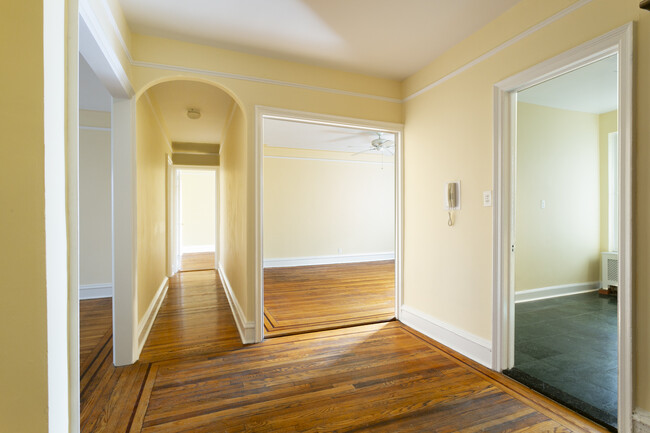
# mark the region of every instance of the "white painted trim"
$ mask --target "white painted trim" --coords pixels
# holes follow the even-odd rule
[[[403,286],[403,192],[403,148],[402,144],[403,134],[403,128],[402,124],[351,118],[263,106],[255,106],[255,143],[253,151],[254,175],[255,179],[254,186],[254,262],[255,276],[254,280],[255,306],[254,318],[255,322],[255,342],[261,342],[264,337],[264,286],[263,271],[264,267],[263,252],[263,164],[264,134],[263,119],[268,118],[342,127],[387,132],[395,134],[395,251],[395,317],[399,320],[401,313]]]
[[[190,253],[216,252],[215,251],[215,245],[193,245],[189,246],[182,246],[181,249],[181,254]]]
[[[423,94],[443,83],[461,74],[471,68],[495,55],[505,49],[525,38],[573,12],[578,9],[588,4],[594,0],[580,0],[573,4],[517,35],[513,37],[470,62],[464,65],[421,89],[407,96],[402,100],[405,102]]]
[[[98,284],[87,284],[79,286],[79,299],[82,300],[104,298],[111,298],[113,295],[113,287],[112,283],[102,283]]]
[[[232,312],[241,340],[243,344],[250,344],[255,342],[255,323],[247,321],[244,313],[235,295],[221,263],[218,265],[218,272]]]
[[[515,292],[515,303],[522,303],[534,301],[551,298],[567,296],[583,293],[592,292],[598,290],[601,286],[601,281],[593,281],[595,282],[576,283],[552,286],[545,287]]]
[[[282,156],[268,155],[264,155],[263,158],[274,159],[301,160],[317,161],[328,162],[336,162],[351,163],[362,164],[385,165],[391,165],[395,163],[392,161],[365,161],[361,160],[339,159],[313,158],[309,157],[298,157]]]
[[[129,62],[133,62],[133,59],[126,43],[115,19],[112,11],[106,0],[101,0],[105,12],[108,17],[114,32],[120,43],[125,54]]]
[[[109,127],[102,127],[86,126],[80,125],[79,128],[79,130],[89,130],[102,131],[111,132],[111,128]]]
[[[318,256],[302,257],[284,258],[264,259],[264,268],[287,267],[334,264],[355,263],[388,260],[393,260],[396,255],[392,252],[387,252],[383,253],[375,253],[351,255],[340,255]]]
[[[144,346],[157,315],[169,288],[169,277],[164,277],[162,282],[155,294],[138,325],[137,349],[136,358],[139,358],[141,352]]]
[[[516,92],[602,59],[613,54],[618,54],[619,68],[619,140],[620,144],[619,177],[619,245],[618,352],[618,415],[619,431],[628,432],[632,430],[633,374],[633,297],[634,293],[633,276],[633,237],[632,233],[633,201],[633,86],[633,22],[625,25],[498,83],[494,86],[494,159],[493,176],[495,184],[493,235],[493,366],[498,372],[514,365],[514,260],[512,256],[514,207],[513,195],[515,168],[514,164],[516,112],[513,108],[516,101]]]
[[[402,312],[400,320],[404,324],[429,337],[481,364],[489,368],[491,367],[492,355],[492,346],[491,342],[461,329],[455,327],[407,305],[401,307]]]
[[[140,61],[135,60],[131,63],[133,66],[146,68],[166,70],[185,73],[191,73],[223,78],[233,79],[258,83],[282,86],[314,91],[364,98],[393,103],[403,103],[402,99],[369,94],[311,85],[290,82],[286,81],[262,78],[258,77],[240,74],[221,72],[210,70],[157,63]]]
[[[650,413],[640,408],[636,408],[633,413],[633,433],[650,433]]]

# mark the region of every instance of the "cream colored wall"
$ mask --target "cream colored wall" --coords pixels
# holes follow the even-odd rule
[[[0,304],[0,341],[2,345],[0,360],[0,432],[44,432],[48,430],[47,297],[46,288],[44,154],[44,119],[43,11],[41,2],[11,2],[3,4],[0,16],[0,54],[3,59],[11,59],[11,67],[0,68],[0,90],[3,96],[0,105],[0,126],[3,132],[3,158],[5,166],[0,172],[0,244],[0,266],[3,276],[3,295]]]
[[[640,10],[638,0],[593,0],[578,9],[439,84],[404,104],[405,134],[405,207],[404,300],[406,304],[479,337],[491,340],[492,312],[492,209],[481,206],[481,191],[493,189],[492,169],[493,123],[493,84],[631,21],[636,22],[636,108],[635,237],[635,355],[636,375],[635,404],[650,411],[650,268],[642,265],[650,259],[650,197],[645,193],[650,187],[650,122],[644,122],[650,115],[650,83],[645,78],[650,76],[650,13]],[[501,16],[453,48],[405,82],[403,88],[405,98],[425,86],[435,82],[575,2],[571,0],[554,0],[545,2],[523,0]],[[458,214],[456,227],[446,227],[446,215],[438,199],[443,182],[459,178],[462,182],[463,209]]]
[[[252,320],[254,303],[250,288],[248,272],[250,268],[247,262],[247,242],[250,234],[247,230],[247,221],[250,217],[247,213],[247,130],[242,110],[236,107],[229,126],[226,131],[221,147],[220,160],[220,245],[220,265],[225,273],[232,287],[234,293],[248,320]]]
[[[264,172],[264,259],[365,254],[394,252],[394,164],[332,161],[341,152],[325,152],[265,147]]]
[[[215,171],[182,170],[180,174],[181,194],[181,219],[182,223],[181,236],[181,249],[195,247],[211,247],[214,251],[216,223],[215,219],[216,197],[216,184]]]
[[[560,285],[599,281],[600,243],[600,214],[599,116],[595,114],[564,110],[519,102],[517,108],[517,138],[515,234],[515,292]],[[545,208],[541,209],[541,200],[545,200]]]
[[[167,244],[167,233],[166,218],[167,206],[166,181],[167,159],[171,151],[171,145],[167,137],[163,134],[147,96],[144,95],[138,99],[136,106],[136,132],[137,212],[137,303],[138,319],[142,319],[156,292],[166,276]]]
[[[79,155],[79,238],[80,284],[112,284],[112,241],[111,202],[111,130],[84,129],[83,126],[110,128],[110,113],[84,110],[80,110]]]
[[[609,244],[608,227],[609,217],[608,213],[609,199],[608,168],[608,134],[618,130],[617,119],[617,111],[613,111],[608,113],[604,113],[599,116],[599,138],[600,178],[600,218],[601,222],[600,239],[600,248],[602,252],[609,251]]]

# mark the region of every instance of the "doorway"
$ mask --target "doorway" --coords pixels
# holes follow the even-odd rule
[[[176,168],[176,195],[177,211],[175,212],[178,217],[175,225],[177,239],[176,270],[183,272],[216,269],[216,248],[218,244],[217,237],[218,229],[216,220],[217,212],[217,183],[216,169],[188,167],[186,168]]]
[[[495,209],[494,368],[609,428],[627,430],[631,422],[631,237],[629,217],[631,213],[631,26],[626,26],[501,82],[495,86],[495,179],[499,202]]]
[[[387,321],[395,319],[399,296],[399,191],[399,159],[401,133],[398,128],[388,128],[384,125],[366,125],[310,119],[300,116],[279,116],[275,113],[258,118],[263,126],[260,154],[263,168],[261,177],[263,236],[261,284],[263,288],[261,336],[271,337]]]

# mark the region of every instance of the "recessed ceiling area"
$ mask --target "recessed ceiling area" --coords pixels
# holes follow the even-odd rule
[[[616,110],[618,105],[618,69],[617,56],[613,55],[573,71],[547,81],[517,93],[518,101],[555,108],[597,114],[607,113]]]
[[[470,35],[516,4],[519,0],[256,0],[195,0],[189,3],[175,0],[119,0],[131,29],[136,33],[199,43],[249,53],[401,80],[415,73],[451,47]]]
[[[264,145],[273,147],[341,152],[352,154],[371,149],[371,142],[379,137],[376,131],[343,127],[274,119],[264,119]],[[394,134],[388,133],[382,133],[381,137],[394,142],[395,138]]]
[[[235,102],[229,95],[217,87],[204,83],[192,81],[169,81],[154,86],[147,91],[152,103],[159,108],[162,119],[169,133],[171,142],[190,143],[209,143],[214,144],[221,143],[225,125]],[[193,108],[200,110],[201,116],[197,119],[190,119],[187,114],[188,110]]]
[[[112,107],[112,98],[110,94],[92,70],[82,55],[79,55],[79,109],[88,110],[110,112]]]

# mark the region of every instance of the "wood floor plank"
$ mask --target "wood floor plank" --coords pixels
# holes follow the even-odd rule
[[[111,350],[94,350],[98,355],[89,372],[82,407],[82,432],[168,433],[175,432],[423,432],[600,432],[605,430],[501,375],[485,368],[396,321],[273,338],[256,345],[242,346],[221,284],[215,271],[181,273],[174,277],[139,362],[131,366],[113,367]]]
[[[265,337],[273,337],[388,321],[394,319],[394,293],[395,267],[394,260],[383,261],[327,265],[305,266],[281,268],[265,268],[264,273],[264,291]]]
[[[182,272],[204,270],[215,270],[215,252],[205,252],[203,253],[186,253],[182,254],[181,259],[180,271]]]

